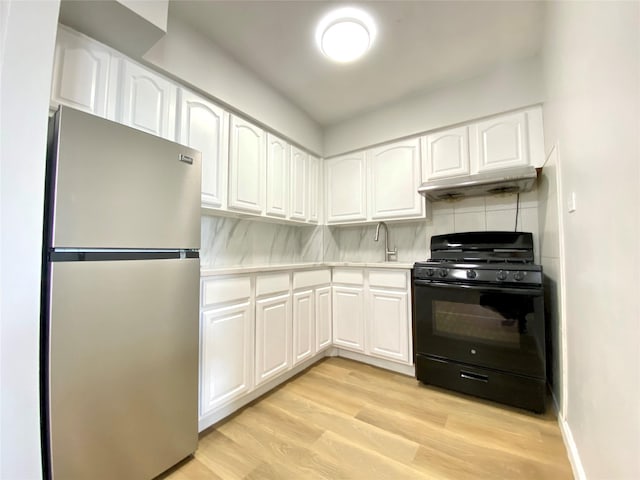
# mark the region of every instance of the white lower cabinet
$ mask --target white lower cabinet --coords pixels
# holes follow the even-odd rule
[[[289,369],[291,365],[291,295],[288,291],[285,293],[256,300],[256,327],[255,364],[256,368],[255,379],[256,387],[283,372]]]
[[[367,356],[411,365],[409,289],[408,270],[345,268],[301,270],[206,276],[201,281],[200,393],[199,422],[201,430],[210,426],[304,368],[323,355],[322,351],[334,346]]]
[[[317,352],[332,346],[332,308],[331,285],[315,289],[315,347]]]
[[[411,364],[410,341],[411,321],[410,314],[409,275],[406,270],[380,269],[368,269],[364,271],[357,269],[334,269],[333,304],[333,344],[338,347],[406,364]],[[345,285],[334,285],[341,282]]]
[[[334,345],[347,348],[351,350],[364,353],[365,349],[364,344],[365,337],[364,332],[364,288],[361,286],[333,286],[333,341]]]
[[[293,300],[293,359],[294,365],[299,363],[311,357],[315,352],[315,323],[314,300],[314,294],[313,290],[306,290],[294,293]]]
[[[248,301],[230,306],[206,310],[202,314],[201,347],[200,415],[201,417],[208,414],[220,406],[240,397],[252,389],[253,341],[252,329],[253,319],[253,304]]]
[[[367,316],[368,324],[368,354],[396,361],[409,362],[409,314],[408,295],[406,291],[381,290],[370,288],[368,298],[368,305],[369,311]]]

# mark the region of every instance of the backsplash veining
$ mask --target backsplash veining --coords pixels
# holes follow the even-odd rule
[[[231,266],[269,265],[315,262],[384,262],[384,229],[381,229],[379,242],[374,241],[376,225],[339,226],[288,225],[228,217],[203,216],[202,221],[201,267],[208,268]],[[397,262],[408,263],[425,260],[430,257],[429,244],[432,235],[456,232],[498,230],[513,231],[516,226],[516,194],[468,198],[455,201],[442,201],[431,204],[430,219],[401,223],[388,223],[390,249],[398,248]],[[534,252],[538,261],[538,212],[537,191],[521,194],[518,212],[518,230],[532,232],[534,237]]]
[[[201,220],[201,267],[206,268],[245,265],[268,265],[304,262],[318,262],[322,260],[322,227],[312,226],[293,226],[227,217],[203,216]]]

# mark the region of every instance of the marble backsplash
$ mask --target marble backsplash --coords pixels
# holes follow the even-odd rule
[[[324,261],[378,262],[385,262],[385,249],[384,228],[380,229],[379,241],[374,241],[376,228],[376,224],[367,225],[332,227],[325,227]],[[410,263],[420,260],[425,260],[427,256],[427,223],[423,221],[406,223],[388,223],[389,233],[389,250],[397,249],[397,261]]]
[[[289,225],[229,217],[203,216],[202,224],[201,264],[203,268],[246,265],[269,265],[310,262],[384,262],[384,228],[378,242],[374,241],[376,225],[338,226]],[[519,231],[533,231],[536,260],[539,259],[537,191],[521,194],[518,206],[515,194],[468,198],[463,200],[435,202],[431,206],[431,211],[426,220],[388,224],[390,249],[398,248],[397,262],[408,263],[425,260],[430,257],[429,244],[432,235],[456,232],[494,230],[513,230],[517,221]]]
[[[294,226],[228,217],[203,216],[201,220],[201,267],[207,268],[242,265],[266,265],[322,261],[323,227],[313,226]]]

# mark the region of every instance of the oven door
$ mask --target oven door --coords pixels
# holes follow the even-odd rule
[[[447,360],[535,377],[544,378],[545,372],[544,313],[543,288],[512,288],[432,282],[415,279],[414,284],[414,307],[417,353]]]

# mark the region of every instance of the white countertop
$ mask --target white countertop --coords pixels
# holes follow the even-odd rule
[[[340,267],[369,268],[409,269],[413,268],[414,263],[392,262],[314,262],[310,263],[300,263],[267,265],[235,266],[226,266],[201,268],[201,276],[225,275],[273,271],[292,270],[298,270],[319,268]]]

